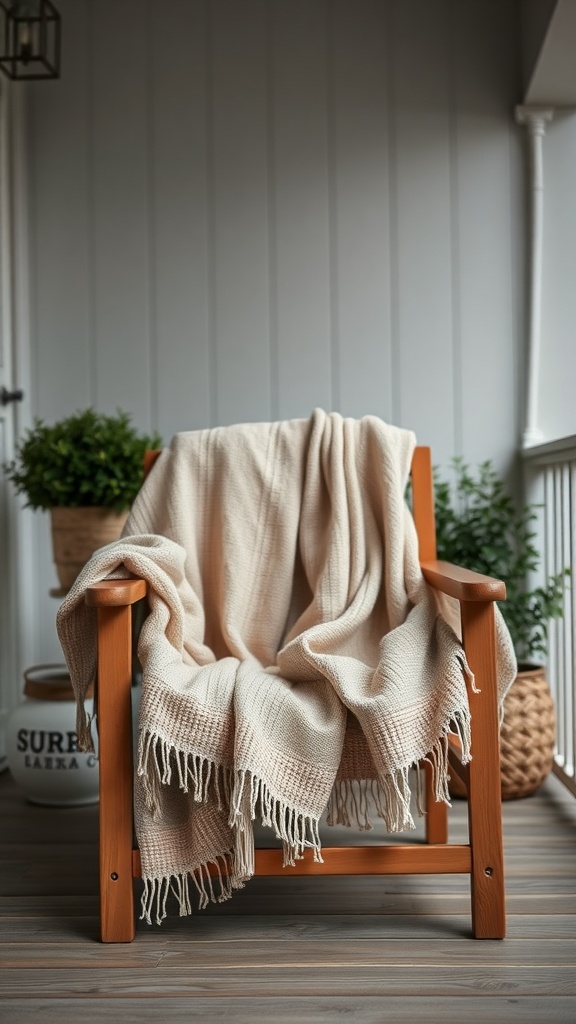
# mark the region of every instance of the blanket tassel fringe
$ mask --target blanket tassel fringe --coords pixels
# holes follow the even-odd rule
[[[177,899],[180,917],[191,915],[193,909],[190,893],[190,882],[194,885],[198,894],[198,908],[203,909],[210,903],[223,902],[230,898],[234,888],[242,887],[233,884],[232,858],[229,854],[199,865],[184,874],[147,878],[143,878],[144,886],[142,895],[140,919],[149,924],[155,923],[159,926],[167,915],[167,903],[170,893]]]

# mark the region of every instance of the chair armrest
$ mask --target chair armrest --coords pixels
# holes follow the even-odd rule
[[[422,562],[421,568],[426,581],[435,589],[460,601],[476,602],[501,601],[506,599],[506,587],[504,582],[451,564],[447,562],[435,560]]]
[[[132,605],[147,595],[147,585],[145,580],[137,578],[128,579],[114,579],[104,580],[87,588],[85,594],[85,600],[87,605],[95,607],[108,607]]]

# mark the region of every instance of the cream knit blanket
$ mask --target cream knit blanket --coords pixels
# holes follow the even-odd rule
[[[149,584],[149,613],[141,631],[138,654],[144,671],[135,793],[136,828],[144,880],[143,917],[163,919],[169,889],[178,894],[181,913],[190,912],[189,879],[199,888],[201,906],[209,898],[225,898],[254,873],[253,822],[257,817],[283,841],[286,865],[309,849],[321,860],[318,820],[328,806],[329,820],[369,827],[368,794],[391,832],[413,827],[408,769],[426,756],[434,763],[436,798],[447,800],[447,732],[459,732],[465,760],[470,757],[469,712],[464,678],[468,671],[460,642],[420,571],[414,523],[403,499],[415,443],[414,434],[387,425],[375,417],[352,420],[317,410],[311,419],[267,424],[251,424],[178,434],[160,457],[138,496],[121,540],[98,550],[83,571],[58,613],[58,631],[79,703],[78,733],[83,746],[90,742],[82,699],[96,672],[96,614],[83,603],[86,587],[106,577],[137,575]],[[501,692],[514,678],[514,661],[508,638],[499,619]]]

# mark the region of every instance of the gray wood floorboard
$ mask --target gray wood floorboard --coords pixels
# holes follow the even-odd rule
[[[294,1024],[335,1024],[341,1021],[356,1024],[445,1024],[462,1024],[463,1020],[476,1024],[494,1024],[500,1020],[509,1024],[540,1024],[544,1021],[556,1024],[574,1024],[574,998],[569,996],[504,996],[488,998],[483,994],[477,997],[462,998],[402,995],[398,996],[360,995],[312,997],[274,996],[251,997],[223,996],[217,993],[214,998],[137,998],[43,999],[9,1000],[3,1006],[3,1024],[26,1024],[37,1021],[47,1024],[100,1024],[104,1021],[117,1020],[124,1024],[157,1024],[160,1020],[178,1024],[200,1021],[210,1024]]]
[[[69,983],[68,998],[139,998],[223,996],[253,999],[255,991],[264,997],[286,995],[289,980],[291,996],[347,996],[357,991],[360,996],[406,996],[406,965],[344,967],[333,965],[320,971],[318,965],[240,969],[233,967],[211,973],[200,967],[195,970],[158,967],[151,978],[147,971],[124,967],[95,975],[89,968],[77,969]],[[485,966],[470,965],[466,972],[452,966],[440,972],[437,966],[419,967],[410,994],[434,997],[493,997],[512,996],[551,997],[576,995],[576,980],[573,965],[566,965],[551,978],[547,965],[537,968],[519,965],[513,970],[505,966],[489,969]],[[26,970],[8,970],[3,981],[3,995],[8,999],[50,998],[61,994],[52,970],[33,968]]]

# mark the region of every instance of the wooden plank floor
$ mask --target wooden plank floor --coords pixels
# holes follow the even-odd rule
[[[98,942],[96,837],[98,810],[94,807],[64,810],[35,807],[26,803],[7,773],[0,777],[0,1021],[4,1024],[75,1022],[97,1024],[114,1018],[122,1024],[185,1021],[291,1024],[414,1022],[537,1024],[576,1021],[576,801],[551,777],[536,796],[504,805],[509,937],[503,942],[474,940],[470,937],[468,879],[460,876],[428,877],[255,879],[230,901],[187,919],[171,918],[159,928],[139,924],[135,943],[106,947]],[[451,815],[452,840],[465,839],[465,805],[457,800]]]

